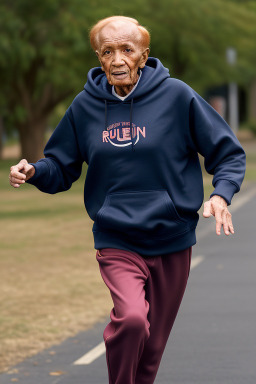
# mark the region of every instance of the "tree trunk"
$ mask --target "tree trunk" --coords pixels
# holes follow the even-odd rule
[[[249,92],[249,119],[251,120],[256,119],[256,80],[254,80],[251,84]]]
[[[35,162],[40,159],[44,157],[43,151],[45,144],[45,134],[47,126],[47,119],[43,118],[38,121],[38,119],[35,123],[29,121],[25,123],[16,125],[19,132],[21,147],[21,153],[22,158],[27,159],[28,162]]]
[[[4,125],[2,116],[0,116],[0,160],[2,160],[3,142],[4,126]]]

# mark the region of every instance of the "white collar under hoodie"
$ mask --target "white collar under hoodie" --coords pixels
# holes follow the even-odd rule
[[[118,98],[123,101],[135,90],[138,84],[142,74],[142,72],[140,69],[140,73],[139,78],[137,82],[131,91],[132,92],[130,92],[125,96],[121,97],[123,96],[118,95],[115,91],[115,89],[113,85],[112,88],[112,94]]]

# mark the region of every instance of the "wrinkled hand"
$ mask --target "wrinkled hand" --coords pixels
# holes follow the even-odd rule
[[[206,219],[207,218],[211,216],[215,216],[216,222],[216,234],[220,236],[221,232],[222,225],[225,235],[234,234],[234,230],[232,222],[232,216],[227,207],[227,203],[221,196],[215,195],[213,196],[212,196],[210,200],[204,203],[204,208],[203,215]]]
[[[29,180],[35,173],[35,168],[30,163],[29,165],[26,159],[22,159],[19,163],[11,167],[10,170],[9,179],[10,185],[16,188],[20,187],[20,185],[25,183],[25,181]]]

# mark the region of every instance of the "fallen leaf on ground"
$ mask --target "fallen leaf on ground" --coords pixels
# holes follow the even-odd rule
[[[65,374],[65,372],[61,371],[57,371],[53,372],[48,373],[52,376],[59,376]]]
[[[10,370],[6,373],[9,374],[14,374],[19,372],[19,370],[15,368]]]

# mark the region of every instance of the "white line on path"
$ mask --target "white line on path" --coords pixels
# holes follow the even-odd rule
[[[88,365],[105,353],[105,345],[104,341],[103,341],[80,358],[73,363],[75,365]],[[204,256],[196,256],[191,258],[191,269],[195,268],[198,265],[204,260]]]
[[[74,365],[87,365],[91,363],[103,354],[105,353],[105,345],[104,341],[103,341],[83,356],[74,362]]]
[[[194,256],[196,257],[192,257],[191,262],[191,268],[189,269],[192,269],[196,267],[198,265],[204,260],[204,256]]]

